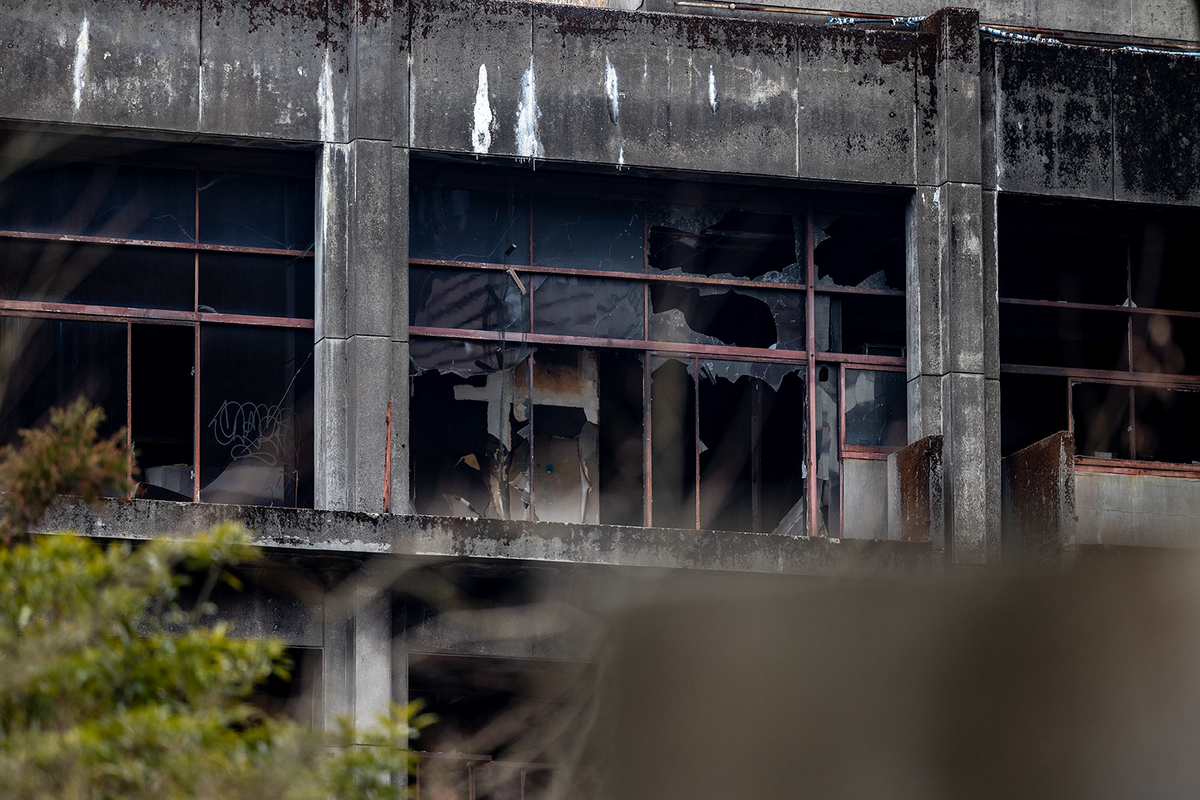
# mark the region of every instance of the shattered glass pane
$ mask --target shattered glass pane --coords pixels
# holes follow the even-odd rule
[[[904,290],[905,286],[906,243],[904,218],[898,214],[871,216],[864,215],[815,213],[813,222],[815,246],[814,260],[818,285],[854,286],[863,288]]]
[[[644,272],[644,229],[643,204],[639,202],[578,197],[534,196],[533,201],[533,263],[538,266],[629,272]]]
[[[653,205],[648,210],[649,240],[649,267],[659,272],[753,279],[772,276],[777,283],[788,272],[787,283],[796,279],[796,266],[801,263],[798,246],[799,240],[792,215],[733,210],[722,210],[684,206]],[[804,282],[801,271],[798,282]]]
[[[195,241],[195,171],[188,170],[102,164],[65,164],[42,162],[12,174],[0,184],[0,229],[36,232],[187,242]],[[0,175],[7,175],[19,165],[10,161],[0,161]]]
[[[630,281],[538,275],[532,277],[533,295],[533,331],[539,333],[613,339],[644,339],[644,290],[641,284]]]
[[[416,258],[521,265],[529,265],[529,200],[527,196],[502,192],[413,185],[411,195],[409,258]]]
[[[845,377],[845,443],[850,446],[901,447],[907,443],[907,403],[906,374],[901,372],[847,369]]]
[[[529,349],[525,344],[487,341],[465,341],[435,338],[414,337],[410,343],[410,358],[414,376],[427,372],[446,372],[462,376],[485,375],[513,368],[528,356]]]
[[[905,355],[906,335],[906,311],[904,297],[835,293],[818,293],[814,300],[816,348],[819,352],[833,352],[900,357]]]
[[[203,172],[199,172],[199,233],[201,242],[237,246],[299,250],[308,250],[314,246],[315,196],[312,179],[274,175]]]
[[[651,339],[658,341],[782,349],[803,349],[804,332],[803,315],[804,296],[795,292],[777,292],[716,287],[689,287],[676,284],[653,284],[651,288]]]
[[[529,332],[529,275],[522,276],[510,271],[487,271],[451,270],[414,267],[409,272],[409,324],[415,326],[509,332]]]

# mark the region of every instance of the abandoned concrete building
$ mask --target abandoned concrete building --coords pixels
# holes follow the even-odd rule
[[[1056,557],[1093,546],[1195,547],[1200,484],[1200,11],[1187,0],[983,2],[980,9],[939,8],[929,0],[853,1],[835,10],[690,0],[616,0],[577,4],[431,0],[0,0],[0,442],[81,393],[105,409],[110,431],[125,427],[137,461],[138,499],[95,512],[65,503],[47,527],[134,540],[234,517],[248,523],[271,557],[246,593],[223,601],[245,635],[280,635],[295,649],[314,725],[346,712],[366,722],[395,698],[428,697],[446,722],[424,744],[472,774],[508,759],[532,788],[556,759],[536,747],[515,753],[471,736],[531,675],[589,659],[574,623],[653,570],[880,576]],[[459,613],[486,608],[486,624]]]

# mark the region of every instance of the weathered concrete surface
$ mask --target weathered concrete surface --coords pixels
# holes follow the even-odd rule
[[[1200,202],[1200,83],[1200,57],[1118,52],[1113,54],[1114,172],[1114,197],[1118,200],[1189,204]]]
[[[526,4],[491,1],[461,4],[446,0],[416,0],[412,5],[410,115],[411,147],[472,153],[485,141],[488,154],[542,156],[537,135],[536,72],[532,70],[532,34],[531,7]],[[523,133],[519,147],[517,130],[520,117]],[[528,94],[522,107],[523,84]]]
[[[994,55],[994,74],[987,77],[993,85],[994,106],[984,111],[994,119],[995,140],[992,154],[994,185],[1008,191],[1109,199],[1113,193],[1112,51],[1097,48],[1003,41],[988,37],[983,45]]]
[[[1078,472],[1075,476],[1075,500],[1078,518],[1074,541],[1080,544],[1130,545],[1156,547],[1200,547],[1200,481],[1190,477],[1171,477],[1155,475],[1130,475],[1087,472]]]
[[[1002,535],[1003,555],[1006,560],[1023,561],[1037,560],[1055,556],[1073,542],[1076,525],[1076,502],[1075,445],[1073,433],[1059,432],[1015,453],[1003,461],[1003,522]]]
[[[145,539],[160,535],[186,536],[223,520],[238,520],[254,531],[256,544],[318,554],[394,554],[414,556],[487,558],[603,565],[822,575],[894,575],[924,569],[928,564],[929,546],[917,543],[874,541],[834,541],[775,535],[556,523],[465,519],[145,501],[110,503],[97,512],[78,502],[66,500],[49,513],[40,529],[48,531],[73,530],[85,535],[107,538]]]
[[[980,182],[980,43],[978,13],[968,9],[945,8],[936,12],[920,23],[915,70],[916,87],[915,130],[917,139],[915,183],[938,187],[947,182],[973,184]]]
[[[888,539],[888,482],[887,461],[846,459],[842,463],[844,502],[844,512],[842,522],[842,539]]]
[[[914,129],[916,36],[912,33],[805,26],[800,35],[800,75],[798,119],[799,149],[797,160],[799,176],[831,180],[910,184],[915,182],[916,134]]]
[[[179,13],[168,8],[124,2],[97,3],[93,0],[56,0],[52,3],[26,0],[0,1],[0,118],[66,122],[195,132],[199,127],[200,27],[198,15]]]
[[[286,11],[267,5],[224,3],[218,8],[205,8],[201,17],[200,129],[210,133],[276,139],[315,141],[347,141],[350,94],[346,21],[320,3],[308,2],[293,3]]]
[[[1131,4],[1123,0],[981,0],[971,6],[978,8],[983,23],[1124,36],[1147,37],[1169,41],[1200,41],[1200,9],[1191,0],[1152,0]],[[932,15],[945,6],[944,0],[903,0],[881,3],[876,0],[838,0],[837,10],[842,12],[879,13],[903,17]],[[716,9],[675,7],[673,0],[646,0],[645,9],[651,11],[669,11],[763,18],[795,18],[795,15],[744,9],[722,12]],[[806,0],[779,0],[769,5],[797,8],[813,8]],[[809,21],[822,21],[828,14],[806,16]]]

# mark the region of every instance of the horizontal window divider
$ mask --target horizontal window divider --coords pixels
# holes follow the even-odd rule
[[[459,340],[491,341],[535,345],[563,345],[592,348],[609,348],[641,351],[666,357],[684,356],[734,361],[745,361],[802,365],[806,363],[806,354],[802,351],[779,351],[766,348],[755,348],[660,342],[643,340],[598,338],[515,332],[505,333],[489,331],[474,331],[417,326],[409,326],[410,336]]]
[[[886,448],[842,445],[842,457],[856,460],[865,460],[886,461],[891,453],[898,451],[901,448]]]
[[[1001,364],[1001,373],[1039,375],[1063,377],[1074,382],[1089,383],[1100,383],[1135,386],[1148,386],[1170,388],[1200,388],[1200,376],[1186,375],[1171,375],[1108,370],[1080,369],[1045,366]]]
[[[410,266],[438,267],[469,270],[473,269],[505,272],[509,270],[538,275],[551,275],[652,282],[739,287],[764,290],[803,291],[807,288],[803,284],[775,283],[742,279],[732,279],[686,274],[648,272],[628,272],[540,266],[517,264],[500,264],[429,259],[409,259]]]
[[[1149,307],[1098,304],[1062,301],[1024,299],[1020,298],[1002,298],[998,299],[1000,304],[1097,311],[1116,312],[1149,315],[1155,315],[1191,318],[1200,318],[1200,311],[1186,311]]]
[[[848,286],[827,286],[815,285],[814,292],[819,295],[822,294],[849,294],[869,296],[879,296],[902,297],[906,296],[904,290],[887,288],[883,289],[879,289]]]
[[[844,364],[851,368],[859,366],[883,371],[906,372],[906,361],[904,357],[845,353],[819,352],[814,355],[814,362],[819,363]]]
[[[286,256],[296,258],[314,258],[313,248],[302,250],[250,247],[186,242],[68,234],[53,234],[18,231],[0,230],[0,239],[15,239],[51,242],[158,248],[183,250],[191,252],[209,252],[257,255]]]
[[[156,309],[150,309],[12,300],[0,300],[0,316],[43,317],[108,322],[152,322],[162,324],[189,325],[201,322],[267,327],[306,329],[315,329],[315,321],[307,319]]]
[[[1077,455],[1075,467],[1077,472],[1137,475],[1150,475],[1166,477],[1177,477],[1200,478],[1200,465],[1121,459],[1108,459]]]

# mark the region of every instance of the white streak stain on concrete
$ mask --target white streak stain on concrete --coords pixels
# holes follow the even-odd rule
[[[408,144],[412,147],[415,137],[415,116],[416,94],[413,82],[413,59],[411,53],[407,56],[408,86],[408,100],[409,104],[408,113]]]
[[[718,106],[717,94],[714,71],[712,66],[710,65],[708,77],[708,95],[710,108],[712,113],[716,113]]]
[[[540,115],[536,102],[536,83],[533,58],[531,58],[521,82],[521,94],[518,106],[515,130],[518,156],[525,158],[545,158],[545,152],[539,136],[537,119]]]
[[[491,126],[493,119],[493,113],[490,107],[488,77],[486,65],[481,64],[478,73],[478,84],[474,107],[474,119],[471,134],[473,152],[480,154],[486,154],[490,151],[491,139]]]
[[[82,94],[89,47],[89,30],[90,24],[86,15],[81,24],[80,31],[76,41],[76,47],[73,74],[74,91],[73,96],[74,108],[79,111],[82,101]]]
[[[332,70],[328,50],[326,50],[323,65],[321,77],[318,83],[317,92],[317,101],[319,116],[319,128],[321,141],[331,141],[335,133],[335,116],[332,92]]]
[[[618,121],[619,115],[619,84],[617,74],[609,58],[606,55],[605,86],[605,91],[609,104],[610,119],[615,125]]]

